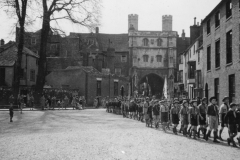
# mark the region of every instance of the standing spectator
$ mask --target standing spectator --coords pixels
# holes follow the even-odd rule
[[[21,94],[19,93],[17,98],[18,108],[19,110],[21,106]]]
[[[51,98],[49,94],[47,98],[48,109],[52,108],[51,107]]]
[[[20,95],[20,110],[22,115],[22,110],[25,104],[24,101],[24,96],[22,95]]]
[[[11,93],[11,96],[9,98],[9,105],[13,107],[15,99],[13,95]]]
[[[86,100],[84,96],[82,96],[83,104],[83,109],[85,109],[86,105]]]
[[[51,100],[51,102],[53,110],[54,110],[54,109],[56,105],[56,98],[54,94]]]
[[[64,105],[65,109],[65,111],[69,103],[69,99],[66,94],[64,100]]]
[[[76,98],[77,97],[73,96],[71,104],[73,108],[73,111],[76,107],[77,102],[76,104]]]
[[[42,106],[40,106],[42,109],[43,111],[45,107],[45,98],[43,94],[42,97],[40,99],[40,105]]]
[[[96,97],[94,100],[94,107],[97,108],[98,106],[98,101]]]
[[[33,110],[34,104],[34,98],[32,94],[29,96],[29,104],[30,110]]]
[[[13,106],[11,104],[9,108],[10,121],[10,122],[14,122],[12,120],[14,112],[13,111]]]

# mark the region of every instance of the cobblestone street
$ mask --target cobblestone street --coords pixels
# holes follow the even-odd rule
[[[240,155],[239,149],[227,146],[226,142],[219,144],[213,144],[211,139],[207,142],[200,140],[193,140],[179,135],[177,136],[169,132],[167,134],[160,130],[146,128],[144,124],[131,119],[123,119],[122,116],[106,113],[104,109],[90,109],[82,111],[76,110],[35,111],[25,111],[22,115],[16,110],[13,124],[9,122],[9,116],[7,111],[0,111],[0,160],[16,159],[25,160],[29,159],[33,160],[67,159],[71,160],[76,159],[82,160],[87,159],[91,160],[106,159],[112,160],[117,159],[125,160],[126,159],[141,160],[152,159],[150,160],[161,159],[205,159],[209,160],[214,159],[238,159]],[[227,139],[226,128],[222,138]]]

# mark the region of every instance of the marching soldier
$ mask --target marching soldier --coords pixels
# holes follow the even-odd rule
[[[225,116],[229,109],[229,97],[225,96],[222,101],[223,103],[220,107],[219,114],[219,118],[221,126],[221,129],[219,131],[219,139],[222,140],[223,140],[221,136],[221,135],[226,124],[225,123]]]
[[[161,101],[160,111],[160,115],[162,126],[163,131],[166,132],[166,129],[168,122],[169,106],[168,108],[167,103],[164,99],[163,101]]]
[[[205,96],[203,99],[202,97],[201,103],[198,107],[199,113],[199,124],[200,126],[198,130],[198,138],[200,138],[200,131],[202,131],[203,135],[204,140],[205,139],[207,128],[206,130],[207,126],[206,119],[207,106],[206,102],[207,104],[207,99]]]
[[[149,119],[149,116],[147,112],[148,111],[149,103],[149,99],[147,96],[143,105],[144,118],[145,120],[146,126],[148,126],[149,121],[148,123]]]
[[[197,128],[198,124],[198,118],[199,112],[197,106],[197,100],[193,100],[190,102],[192,106],[190,107],[189,112],[189,121],[191,125],[191,130],[189,136],[190,138],[193,133],[193,138],[196,139]]]
[[[214,138],[213,142],[218,143],[220,142],[217,140],[217,136],[218,122],[218,115],[219,111],[218,113],[217,101],[216,97],[211,97],[210,99],[210,103],[207,108],[207,115],[208,119],[209,129],[205,138],[206,142],[207,141],[209,136],[210,136],[212,130],[214,130]]]
[[[228,112],[226,113],[225,118],[226,124],[228,125],[229,137],[227,140],[228,142],[228,144],[229,146],[231,142],[233,145],[233,147],[237,147],[235,142],[234,139],[234,138],[237,134],[237,119],[235,110],[236,108],[236,104],[232,103],[230,104],[230,108]]]
[[[178,106],[179,102],[178,100],[174,100],[173,105],[173,106],[170,111],[170,117],[172,118],[170,118],[173,125],[173,133],[177,135],[177,127],[179,123],[179,111],[180,111]]]
[[[160,111],[160,105],[159,105],[157,100],[155,100],[153,106],[153,118],[155,126],[155,128],[158,128],[159,127],[159,123]]]
[[[187,128],[189,123],[188,120],[188,102],[185,100],[183,100],[182,106],[180,111],[180,115],[181,123],[183,126],[183,135],[186,136],[187,134]]]
[[[236,111],[237,123],[238,129],[238,133],[240,133],[240,106],[238,103],[238,109]],[[240,147],[240,135],[237,139],[239,144]]]

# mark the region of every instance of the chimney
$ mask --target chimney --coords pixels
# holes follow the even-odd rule
[[[96,34],[100,33],[99,32],[99,27],[96,27]]]
[[[182,32],[182,36],[181,34],[182,39],[185,39],[185,32],[183,28]]]
[[[196,25],[196,17],[194,17],[194,25]]]
[[[197,26],[199,26],[199,22],[197,22]]]
[[[2,39],[1,38],[0,45],[1,46],[3,46],[5,43],[6,42]]]

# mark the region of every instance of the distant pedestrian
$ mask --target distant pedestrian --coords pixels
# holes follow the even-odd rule
[[[69,99],[66,94],[64,100],[64,105],[65,109],[65,111],[68,106],[69,102]]]
[[[45,98],[43,94],[42,97],[40,99],[40,106],[43,111],[45,107]]]
[[[52,110],[53,108],[53,111],[56,106],[56,96],[54,94],[51,100],[52,104]]]
[[[34,106],[34,99],[33,95],[30,95],[29,98],[29,104],[30,110],[33,110]]]
[[[14,122],[12,120],[14,114],[13,107],[14,106],[10,106],[9,109],[10,121],[10,122]]]

